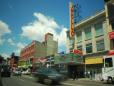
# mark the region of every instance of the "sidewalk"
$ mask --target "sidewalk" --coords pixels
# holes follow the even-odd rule
[[[102,82],[99,80],[95,80],[88,78],[78,78],[77,81],[89,81]],[[31,78],[35,78],[31,75],[22,75],[22,77]],[[74,80],[71,78],[68,79],[64,81],[75,81],[77,80]]]
[[[96,80],[88,78],[79,78],[76,80],[81,81],[90,81],[101,82],[100,80]],[[74,80],[70,78],[70,79],[67,80],[71,81],[76,81]]]
[[[86,83],[92,82],[96,82],[94,83],[101,82],[101,81],[96,80],[92,80],[88,78],[80,78],[76,80],[74,80],[70,78],[71,79],[68,79],[62,82],[62,84],[66,85],[67,86],[81,86],[83,85],[78,85],[79,83],[83,83],[88,82]],[[77,85],[77,83],[78,83],[78,84]]]

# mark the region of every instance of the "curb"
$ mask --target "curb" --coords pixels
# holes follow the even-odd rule
[[[82,81],[91,81],[98,82],[102,82],[99,80],[94,80],[88,79],[84,78],[86,79],[79,79],[81,78],[77,79],[77,80]],[[68,81],[73,81],[73,79],[68,79]]]

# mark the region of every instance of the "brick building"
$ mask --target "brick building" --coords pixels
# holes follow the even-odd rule
[[[49,56],[56,54],[58,51],[58,42],[54,41],[53,38],[53,34],[49,33],[48,32],[45,36],[45,41],[41,42],[37,41],[34,40],[31,44],[27,45],[26,47],[21,50],[20,57],[21,57],[20,60],[19,65],[22,66],[26,67],[30,66],[35,63],[39,63],[44,61],[48,55]]]

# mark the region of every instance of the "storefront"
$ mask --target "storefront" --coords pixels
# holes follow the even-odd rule
[[[67,54],[66,54],[62,56],[59,55],[54,58],[55,59],[55,63],[54,63],[56,66],[56,68],[63,69],[63,68],[67,70],[68,72],[69,77],[73,77],[70,75],[72,75],[72,71],[77,71],[79,76],[77,77],[84,77],[84,66],[83,57],[82,56],[71,53]]]
[[[89,57],[85,58],[85,69],[86,77],[97,80],[99,80],[100,75],[101,77],[102,70],[103,60],[103,56],[95,56],[93,57]]]

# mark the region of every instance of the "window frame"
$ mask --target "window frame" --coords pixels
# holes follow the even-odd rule
[[[97,52],[104,51],[105,50],[105,46],[104,39],[96,41],[96,46]],[[102,44],[103,46],[102,45],[103,49],[99,49],[99,48]],[[98,44],[98,42],[99,42],[99,43]]]
[[[93,48],[92,43],[89,43],[87,44],[86,45],[86,52],[87,54],[92,53],[93,52]],[[87,53],[87,48],[90,47],[91,46],[91,52],[90,51],[88,52]],[[92,44],[90,45],[88,44]],[[88,45],[90,46],[87,46]]]
[[[97,22],[94,26],[95,30],[95,36],[98,37],[104,35],[103,26],[102,22],[98,23]]]

